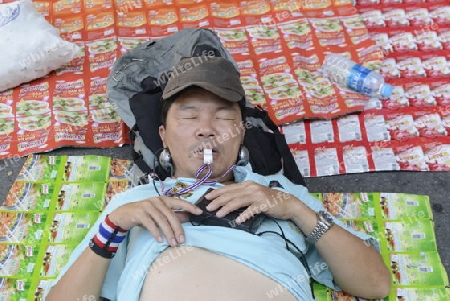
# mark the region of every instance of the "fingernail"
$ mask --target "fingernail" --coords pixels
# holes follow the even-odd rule
[[[237,222],[238,224],[242,223],[242,219],[243,218],[240,217],[236,218],[235,222],[236,220],[236,224]]]
[[[179,241],[180,243],[184,243],[184,236],[182,235],[179,236]]]
[[[177,244],[176,240],[174,237],[171,241],[173,246],[176,246]]]
[[[158,242],[161,243],[163,242],[163,239],[160,235],[157,239]]]

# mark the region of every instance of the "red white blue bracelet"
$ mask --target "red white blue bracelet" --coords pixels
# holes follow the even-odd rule
[[[105,219],[99,226],[99,230],[95,236],[90,240],[89,246],[93,252],[100,256],[104,258],[113,258],[117,251],[120,245],[125,238],[129,230],[125,230],[118,226],[117,226],[109,220],[109,215],[107,215]]]

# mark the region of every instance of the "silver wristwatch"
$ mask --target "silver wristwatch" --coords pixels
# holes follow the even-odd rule
[[[326,211],[320,210],[322,211],[320,211],[316,213],[318,220],[318,221],[315,227],[311,233],[306,237],[306,240],[312,244],[314,244],[322,237],[324,233],[330,229],[334,224],[334,221],[331,215],[331,214]]]

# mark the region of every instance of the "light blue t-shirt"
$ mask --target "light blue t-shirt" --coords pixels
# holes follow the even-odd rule
[[[271,278],[286,288],[299,300],[313,300],[306,269],[298,258],[298,253],[294,246],[290,245],[290,252],[286,248],[286,241],[278,235],[269,233],[259,236],[235,229],[215,226],[198,226],[187,222],[182,224],[185,232],[185,241],[183,245],[204,248],[238,261]],[[169,247],[167,240],[159,244],[146,229],[139,227],[134,227],[129,233],[126,240],[120,247],[116,255],[111,261],[100,295],[113,301],[130,301],[138,300],[146,274],[150,271],[150,266],[162,251]],[[310,270],[311,275],[315,280],[337,290],[341,289],[333,282],[333,278],[327,266],[313,245],[306,242],[302,233],[292,222],[288,221],[266,218],[256,232],[274,231],[281,234],[281,228],[286,238],[303,253]],[[157,196],[153,183],[139,186],[120,194],[115,195],[85,238],[74,251],[69,260],[53,284],[57,282],[60,278],[88,246],[90,240],[98,230],[98,224],[103,221],[106,215],[122,205],[143,200],[150,197]],[[249,165],[245,167],[237,167],[234,171],[235,182],[253,181],[262,185],[269,186],[270,181],[274,180],[281,184],[281,188],[276,189],[287,192],[295,196],[315,211],[323,210],[322,203],[310,195],[304,186],[296,185],[281,175],[262,176],[251,171]],[[184,200],[194,203],[209,187],[216,188],[224,185],[216,184],[212,186],[203,185],[197,188]],[[165,189],[172,187],[178,181],[189,185],[195,182],[195,179],[185,178],[167,179],[163,183]],[[373,237],[349,229],[349,231],[379,249],[377,241]],[[282,203],[282,198],[270,201],[274,206],[278,201]],[[162,193],[160,185],[156,183],[157,190]],[[336,219],[336,224],[343,226],[341,222]]]

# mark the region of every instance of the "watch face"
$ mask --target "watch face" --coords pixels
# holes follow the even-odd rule
[[[327,211],[322,211],[322,216],[324,220],[327,224],[328,225],[330,226],[334,224],[334,221],[330,213],[326,212]]]

